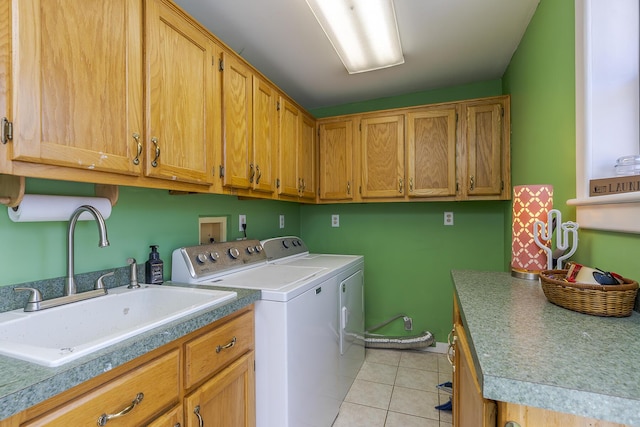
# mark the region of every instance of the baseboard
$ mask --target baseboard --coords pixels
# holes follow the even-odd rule
[[[446,354],[449,346],[449,344],[447,343],[435,342],[435,346],[431,346],[421,349],[423,351],[428,352],[432,352],[437,353]]]

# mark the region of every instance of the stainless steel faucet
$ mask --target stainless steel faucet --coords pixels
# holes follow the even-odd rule
[[[89,212],[95,219],[98,225],[99,237],[99,247],[105,247],[110,245],[107,236],[107,231],[105,222],[103,217],[97,209],[89,205],[82,205],[73,212],[70,218],[68,226],[67,247],[67,275],[64,290],[64,295],[71,295],[76,294],[77,291],[74,274],[74,233],[76,224],[80,215],[84,212]]]

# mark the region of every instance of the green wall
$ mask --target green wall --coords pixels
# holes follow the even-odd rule
[[[542,0],[503,78],[504,92],[511,93],[512,135],[512,185],[526,184],[549,183],[554,186],[554,207],[562,211],[564,220],[575,220],[575,209],[566,205],[567,200],[575,197],[576,192],[575,183],[575,77],[574,0]],[[578,250],[573,259],[581,263],[614,271],[636,280],[640,279],[640,264],[637,259],[640,249],[640,236],[635,234],[617,233],[580,229]]]
[[[120,187],[119,199],[106,223],[111,246],[98,249],[98,233],[95,221],[80,221],[75,230],[75,270],[79,273],[124,266],[128,257],[135,257],[140,264],[148,259],[149,245],[157,243],[162,258],[165,263],[165,279],[170,280],[171,251],[178,247],[198,244],[198,217],[203,216],[228,216],[228,241],[241,237],[238,227],[238,214],[247,214],[247,237],[261,239],[278,235],[299,234],[300,224],[300,207],[294,203],[258,200],[238,200],[235,196],[195,194],[183,195],[171,195],[166,191],[124,187]],[[4,212],[0,217],[0,235],[3,243],[0,247],[0,285],[9,285],[50,278],[66,276],[66,254],[67,222],[13,223]],[[28,179],[26,193],[93,196],[93,185],[57,181]],[[279,229],[279,214],[285,214],[285,229]]]
[[[451,269],[501,270],[505,255],[503,241],[503,204],[508,202],[435,202],[430,203],[399,203],[343,204],[302,207],[301,235],[312,249],[318,252],[360,254],[365,255],[365,316],[367,328],[380,323],[398,314],[408,315],[414,319],[414,333],[430,330],[439,342],[445,342],[452,325],[452,291]],[[391,335],[406,335],[400,320],[379,331]],[[443,214],[446,210],[454,213],[454,226],[443,226]],[[340,228],[331,228],[331,214],[340,214]]]

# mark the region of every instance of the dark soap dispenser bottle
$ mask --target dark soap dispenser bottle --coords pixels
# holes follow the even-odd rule
[[[148,284],[163,284],[163,262],[160,258],[158,251],[157,253],[158,246],[156,245],[150,245],[151,251],[149,255],[149,260],[145,264],[145,282]]]

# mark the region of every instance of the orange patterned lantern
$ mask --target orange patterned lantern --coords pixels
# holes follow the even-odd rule
[[[512,257],[511,268],[513,276],[528,279],[537,279],[540,271],[547,268],[547,256],[544,250],[537,245],[534,238],[534,224],[536,220],[546,223],[548,213],[553,207],[553,187],[549,185],[523,185],[514,187],[512,230]]]

